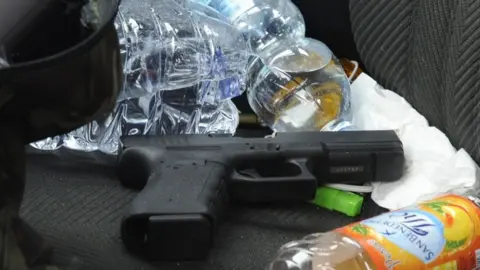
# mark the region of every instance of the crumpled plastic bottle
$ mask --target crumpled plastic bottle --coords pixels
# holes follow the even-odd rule
[[[116,22],[120,41],[125,54],[126,94],[129,98],[142,95],[160,90],[174,90],[192,86],[202,81],[220,81],[222,85],[215,94],[218,100],[228,99],[240,95],[244,89],[244,76],[248,58],[248,48],[242,34],[238,31],[219,14],[213,10],[203,6],[182,5],[179,0],[172,1],[166,0],[155,1],[147,0],[139,2],[131,0],[122,2]]]
[[[249,54],[247,42],[241,32],[231,25],[224,16],[211,8],[200,5],[196,7],[186,0],[123,0],[115,23],[119,37],[124,64],[125,82],[116,109],[109,118],[101,122],[93,122],[68,134],[46,139],[32,144],[36,149],[55,150],[61,147],[88,152],[98,150],[108,154],[116,153],[118,146],[118,139],[122,135],[147,134],[151,135],[166,134],[201,133],[234,133],[238,124],[238,111],[230,99],[242,94],[245,90],[245,80]]]
[[[338,61],[328,47],[320,41],[305,37],[305,23],[302,15],[296,6],[289,0],[190,0],[213,8],[223,14],[234,25],[241,31],[249,42],[253,54],[250,60],[247,92],[250,105],[255,113],[261,118],[263,122],[276,132],[311,131],[319,130],[326,131],[343,131],[355,129],[350,122],[350,85],[344,71]]]
[[[208,6],[216,10],[226,17],[235,26],[243,33],[248,40],[252,51],[257,53],[272,45],[286,39],[293,39],[305,36],[306,29],[304,19],[299,9],[289,0],[190,0]]]

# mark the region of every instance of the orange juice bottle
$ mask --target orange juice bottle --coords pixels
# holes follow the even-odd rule
[[[371,269],[382,270],[414,270],[421,269],[444,270],[465,270],[480,269],[480,201],[475,196],[447,194],[396,211],[390,212],[343,227],[327,233],[310,235],[303,239],[286,244],[280,250],[276,258],[269,266],[268,270],[367,270]]]

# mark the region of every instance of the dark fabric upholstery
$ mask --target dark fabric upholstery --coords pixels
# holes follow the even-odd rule
[[[403,96],[435,126],[445,132],[455,147],[466,149],[478,163],[480,159],[479,135],[480,121],[480,70],[480,0],[397,0],[393,1],[375,0],[351,0],[350,11],[354,38],[361,57],[370,75],[384,86],[395,91]]]

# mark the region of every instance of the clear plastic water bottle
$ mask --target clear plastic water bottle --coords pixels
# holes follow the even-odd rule
[[[305,36],[305,24],[303,16],[297,7],[289,0],[191,0],[208,6],[218,11],[222,14],[248,38],[252,52],[257,53],[272,45],[281,43],[280,40],[293,39]]]
[[[340,131],[353,129],[349,121],[350,101],[350,86],[349,81],[342,67],[328,47],[319,41],[307,37],[284,43],[280,46],[273,46],[261,53],[259,58],[252,66],[252,79],[247,92],[249,103],[255,113],[269,126],[275,131],[279,132],[304,131]]]
[[[119,36],[125,55],[126,93],[127,97],[138,96],[160,90],[173,90],[191,86],[199,82],[208,80],[221,81],[224,86],[217,95],[219,100],[227,99],[240,95],[244,89],[244,81],[249,53],[247,44],[242,34],[234,27],[223,19],[222,15],[212,9],[208,10],[198,5],[195,10],[187,9],[188,5],[182,4],[181,0],[143,0],[141,5],[136,1],[122,1],[116,22],[119,29]]]

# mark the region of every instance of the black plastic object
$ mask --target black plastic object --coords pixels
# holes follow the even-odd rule
[[[328,182],[360,184],[373,181],[394,181],[402,175],[404,162],[402,143],[393,131],[354,131],[341,133],[319,132],[279,133],[275,138],[242,138],[223,135],[186,135],[151,137],[135,136],[122,138],[118,168],[118,175],[123,185],[133,188],[143,189],[133,202],[130,210],[122,221],[122,238],[127,248],[132,252],[152,260],[195,260],[204,259],[213,244],[215,232],[229,201],[238,200],[250,202],[301,201],[313,199],[317,186]]]
[[[114,108],[123,80],[118,38],[113,23],[119,0],[0,0],[0,82],[0,205],[3,215],[0,219],[0,265],[13,269],[50,268],[44,264],[51,259],[51,253],[45,250],[48,245],[27,226],[10,226],[19,220],[18,213],[23,196],[25,184],[25,144],[37,140],[71,131],[93,120],[101,120]],[[18,258],[14,260],[3,260],[12,257]]]
[[[0,0],[0,58],[7,61],[8,65],[0,64],[0,123],[4,129],[7,123],[16,127],[25,138],[25,143],[68,132],[102,116],[103,112],[107,113],[115,104],[116,97],[121,88],[122,80],[122,69],[117,36],[113,23],[120,0],[105,0],[101,1],[85,0]],[[87,5],[91,5],[90,13],[84,13]],[[82,15],[90,14],[90,18]]]
[[[89,0],[2,0],[0,3],[0,43],[1,53],[6,60],[11,64],[40,59],[54,54],[73,46],[89,35],[94,32],[94,27],[83,23],[81,19],[82,15],[82,9]]]

